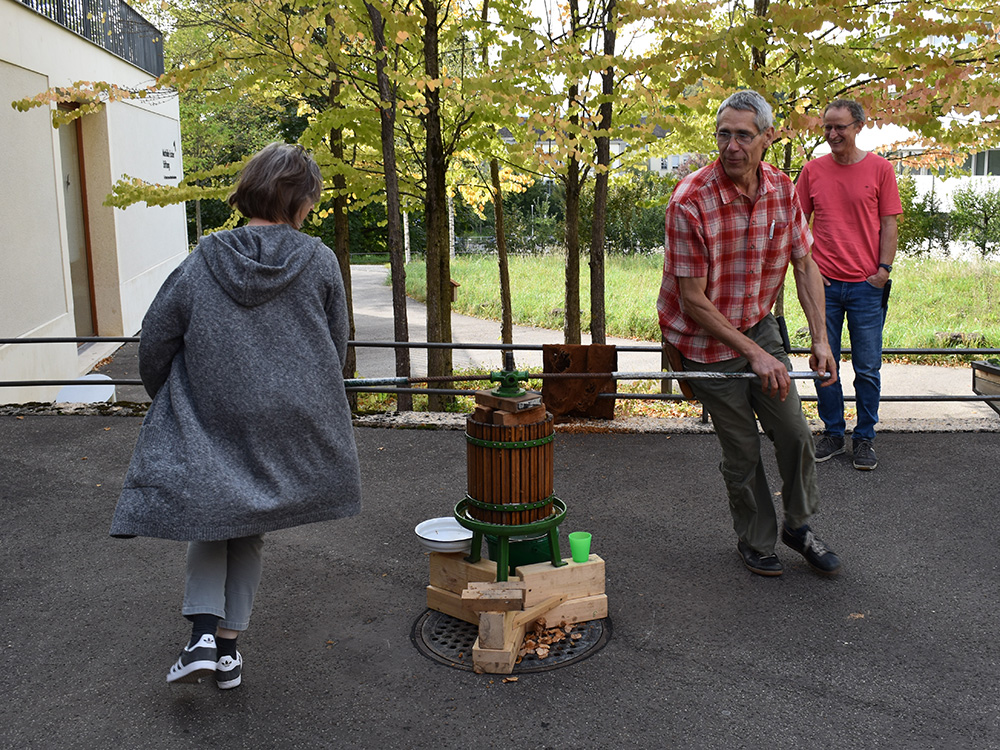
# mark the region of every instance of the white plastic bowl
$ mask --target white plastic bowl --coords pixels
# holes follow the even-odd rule
[[[460,552],[470,550],[473,532],[460,525],[454,517],[441,517],[426,520],[417,525],[414,530],[420,543],[426,551],[443,552]]]

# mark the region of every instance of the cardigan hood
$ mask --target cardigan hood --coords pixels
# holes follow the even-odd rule
[[[244,307],[254,307],[272,300],[291,284],[310,263],[319,245],[318,241],[303,247],[303,235],[287,224],[242,227],[240,231],[219,231],[203,239],[196,251],[203,253],[205,262],[212,275],[229,297]]]

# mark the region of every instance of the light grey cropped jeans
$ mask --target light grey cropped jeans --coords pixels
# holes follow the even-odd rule
[[[193,541],[188,543],[186,570],[186,583],[182,611],[182,615],[211,614],[222,618],[219,628],[243,632],[248,626],[255,596],[262,574],[263,534],[234,539],[214,541]]]

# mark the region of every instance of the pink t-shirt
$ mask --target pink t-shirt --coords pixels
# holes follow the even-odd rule
[[[829,154],[809,162],[803,168],[796,185],[796,191],[805,216],[813,215],[814,258],[822,274],[831,279],[850,282],[863,281],[878,270],[879,258],[880,217],[902,214],[902,208],[893,167],[887,160],[869,152],[861,161],[851,165],[840,165]]]

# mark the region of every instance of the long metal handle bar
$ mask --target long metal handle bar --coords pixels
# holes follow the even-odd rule
[[[544,344],[463,343],[459,342],[405,342],[349,340],[348,345],[360,348],[454,349],[508,351],[542,351]],[[138,336],[95,336],[91,337],[42,337],[0,338],[0,345],[42,343],[90,343],[109,342],[132,343],[141,340]],[[902,355],[1000,355],[1000,348],[883,348],[883,356]],[[661,352],[662,346],[655,344],[614,345],[618,352]],[[794,355],[809,354],[810,350],[806,348],[793,348],[789,353]],[[851,354],[850,348],[843,348],[842,355]]]
[[[463,396],[472,393],[465,389],[402,388],[397,385],[406,385],[407,378],[374,378],[345,380],[345,387],[350,391],[394,394],[403,393],[422,395],[434,394]],[[883,394],[879,399],[883,402],[988,402],[1000,401],[1000,395],[908,395],[895,396]],[[689,399],[680,394],[638,393],[617,392],[597,394],[596,398],[614,398],[619,399],[684,401]],[[89,381],[71,380],[56,380],[36,381],[0,381],[0,387],[14,387],[86,385]],[[113,379],[89,382],[95,384],[123,386],[142,386],[141,380],[133,379]],[[816,401],[816,396],[800,395],[802,401]],[[844,400],[848,402],[856,401],[855,397],[845,394]],[[471,380],[476,378],[464,378]]]
[[[666,379],[693,380],[754,379],[758,377],[754,372],[734,372],[730,373],[693,371],[660,371],[656,372],[615,372],[593,373],[522,373],[520,379],[524,380],[533,379],[547,380],[570,379],[660,380]],[[495,379],[492,375],[454,375],[434,376],[387,378],[379,380],[392,381],[383,384],[400,384],[428,382],[457,382]],[[816,379],[820,377],[818,373],[811,371],[793,371],[788,373],[791,379]]]
[[[757,376],[751,372],[723,373],[709,372],[675,372],[666,371],[643,373],[612,372],[604,373],[523,373],[523,379],[607,379],[630,380],[651,379],[656,380],[669,379],[751,379]],[[404,386],[420,383],[429,383],[487,381],[493,379],[493,375],[452,375],[443,376],[358,378],[344,380],[347,389],[357,389],[384,386]],[[143,381],[136,379],[117,379],[90,381],[75,379],[54,379],[48,380],[0,381],[0,387],[58,386],[69,385],[108,385],[141,386]],[[816,379],[817,373],[803,371],[788,373],[792,379]]]

